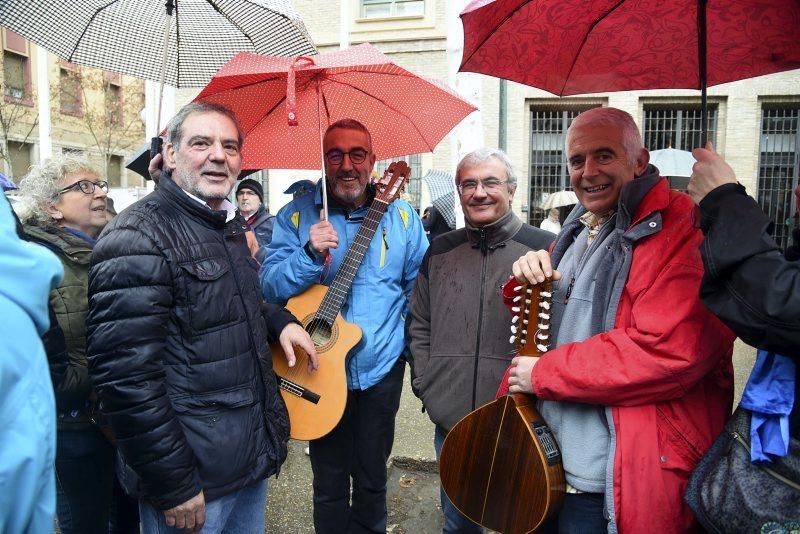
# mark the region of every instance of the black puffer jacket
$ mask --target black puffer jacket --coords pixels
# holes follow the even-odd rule
[[[123,458],[141,479],[139,494],[160,509],[168,509],[189,499],[203,489],[206,501],[219,498],[277,472],[286,455],[288,416],[276,384],[268,345],[294,317],[282,308],[263,303],[257,275],[257,262],[251,258],[246,244],[244,221],[238,216],[226,224],[224,212],[215,212],[186,195],[170,178],[163,177],[157,190],[118,215],[102,234],[94,250],[89,278],[89,313],[87,319],[89,372],[99,396],[101,411],[109,417]]]

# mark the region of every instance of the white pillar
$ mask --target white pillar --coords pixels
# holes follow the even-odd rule
[[[459,14],[467,4],[468,0],[447,0],[447,38],[448,84],[464,98],[480,109],[482,96],[480,75],[472,73],[459,73],[458,69],[460,65],[463,53],[463,28]],[[481,112],[477,110],[471,114],[457,126],[450,136],[451,150],[451,171],[454,176],[457,164],[463,156],[473,150],[484,146],[483,130]],[[459,199],[455,198],[456,227],[464,227],[464,220]]]
[[[48,53],[45,49],[37,45],[37,62],[38,118],[39,140],[39,162],[53,155],[50,104],[49,68]]]

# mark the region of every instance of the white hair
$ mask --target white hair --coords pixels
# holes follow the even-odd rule
[[[46,159],[38,164],[32,166],[28,174],[22,178],[19,184],[19,202],[15,203],[14,209],[22,222],[35,222],[44,223],[53,221],[47,208],[57,201],[60,185],[68,174],[82,171],[90,173],[96,176],[101,176],[100,170],[83,156],[62,155]]]

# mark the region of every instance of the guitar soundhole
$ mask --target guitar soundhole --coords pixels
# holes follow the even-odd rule
[[[321,319],[314,319],[306,326],[306,330],[317,347],[325,346],[330,341],[332,334],[331,325]]]

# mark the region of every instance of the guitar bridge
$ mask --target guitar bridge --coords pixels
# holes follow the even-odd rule
[[[321,397],[315,393],[294,382],[288,380],[280,376],[277,375],[279,388],[293,395],[297,396],[317,405]]]
[[[560,451],[550,428],[542,420],[531,422],[531,427],[547,459],[548,465],[553,465],[561,462],[561,458]]]

